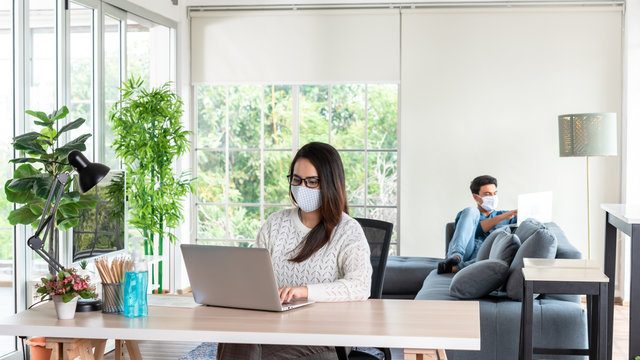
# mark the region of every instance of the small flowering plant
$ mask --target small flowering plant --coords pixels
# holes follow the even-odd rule
[[[77,274],[77,270],[72,268],[73,269],[63,269],[56,274],[58,275],[41,278],[41,283],[36,285],[36,292],[41,295],[41,300],[44,300],[47,296],[61,295],[64,303],[68,302],[78,296],[79,296],[85,299],[96,298],[95,287],[89,284],[89,275],[81,276]]]

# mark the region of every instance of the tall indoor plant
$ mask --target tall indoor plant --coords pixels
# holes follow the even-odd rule
[[[67,161],[67,155],[74,150],[82,151],[86,150],[85,142],[92,134],[84,134],[61,145],[63,134],[79,127],[85,122],[84,118],[79,118],[59,127],[57,123],[66,117],[69,111],[66,105],[48,115],[44,112],[28,110],[25,112],[34,117],[34,125],[41,128],[39,131],[33,131],[14,137],[12,146],[22,155],[9,161],[20,166],[14,171],[13,178],[8,180],[5,184],[5,193],[8,201],[22,205],[9,213],[8,219],[11,225],[24,224],[37,228],[54,178],[58,174],[73,170]],[[72,228],[79,223],[79,210],[96,207],[96,198],[71,189],[71,180],[66,185],[56,213],[56,228],[63,231]],[[48,252],[57,259],[58,231],[52,231],[48,240]]]
[[[145,239],[145,255],[153,255],[156,244],[158,255],[163,256],[163,242],[166,237],[173,243],[178,239],[167,230],[177,227],[183,220],[181,201],[193,188],[187,172],[176,174],[173,167],[177,158],[188,152],[190,144],[189,138],[190,132],[185,129],[181,122],[183,101],[171,90],[170,83],[149,90],[144,87],[142,79],[132,77],[122,83],[121,100],[115,104],[110,113],[115,137],[112,145],[118,157],[122,160],[127,172],[127,190],[131,213],[130,223],[141,231]],[[158,292],[162,293],[162,260],[158,264]],[[155,276],[152,272],[152,283],[155,283]]]

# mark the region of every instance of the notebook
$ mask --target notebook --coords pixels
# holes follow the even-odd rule
[[[267,249],[200,245],[192,244],[182,244],[180,248],[184,259],[195,303],[206,305],[272,311],[284,311],[314,303],[305,299],[296,299],[289,303],[281,304],[271,260]]]
[[[517,208],[518,212],[517,217],[519,226],[525,219],[532,218],[544,223],[552,221],[552,191],[544,191],[546,192],[527,193],[518,195],[518,201]]]

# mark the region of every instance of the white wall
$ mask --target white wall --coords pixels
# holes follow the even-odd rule
[[[559,158],[557,116],[564,113],[583,112],[621,112],[621,11],[617,10],[546,9],[452,9],[403,11],[400,154],[401,158],[401,254],[406,255],[444,256],[444,224],[453,220],[459,210],[473,204],[468,185],[476,175],[490,174],[498,178],[502,208],[515,208],[517,193],[551,190],[554,196],[554,219],[565,231],[570,240],[587,255],[586,167],[584,158]],[[603,252],[604,216],[598,209],[601,202],[619,202],[619,157],[591,159],[591,194],[593,249],[594,258],[599,259]]]

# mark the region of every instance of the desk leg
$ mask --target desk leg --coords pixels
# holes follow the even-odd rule
[[[604,270],[605,274],[609,279],[607,302],[607,359],[612,360],[613,321],[614,315],[614,302],[615,280],[616,247],[617,243],[617,232],[616,227],[609,223],[610,214],[607,212],[606,217],[605,239]]]
[[[125,345],[129,355],[130,360],[143,360],[139,349],[138,342],[134,340],[116,340],[115,355],[115,360],[124,360]]]
[[[404,360],[447,360],[446,353],[444,349],[416,349],[404,348]]]
[[[640,259],[638,259],[640,256],[640,225],[637,224],[632,225],[630,268],[630,294],[629,315],[629,359],[635,359],[635,356],[640,356]]]

